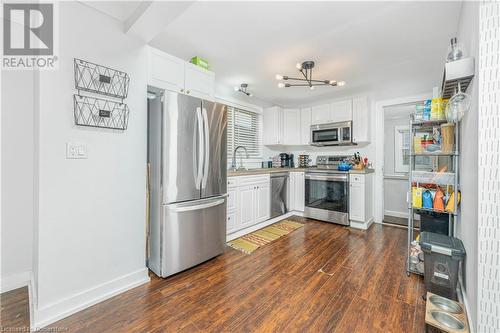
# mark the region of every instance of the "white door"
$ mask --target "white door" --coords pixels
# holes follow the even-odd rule
[[[184,91],[184,69],[185,61],[153,48],[149,48],[149,63],[148,84],[160,88],[183,93]]]
[[[364,184],[360,182],[350,182],[349,205],[349,219],[364,222],[365,218],[364,217],[364,208],[365,202]]]
[[[311,109],[311,123],[312,125],[321,124],[332,122],[331,105],[332,104],[323,104],[321,105],[313,106]]]
[[[281,144],[282,140],[282,123],[281,125],[282,118],[282,114],[283,110],[278,107],[272,107],[264,110],[263,119],[263,145],[274,145]]]
[[[285,145],[299,145],[301,142],[301,138],[299,134],[300,133],[301,119],[300,109],[283,109],[283,143]]]
[[[332,103],[331,106],[332,113],[331,116],[332,122],[338,122],[351,121],[352,119],[352,100],[345,100],[347,101],[343,101]]]
[[[238,225],[243,228],[253,225],[255,220],[255,213],[254,215],[255,207],[255,185],[248,185],[248,186],[237,187],[237,217]]]
[[[300,144],[303,145],[309,145],[310,141],[310,137],[311,115],[311,108],[304,108],[300,110]]]
[[[357,143],[364,142],[370,142],[369,138],[370,130],[369,126],[370,122],[370,116],[368,108],[368,101],[366,97],[359,97],[353,99],[352,106],[352,126],[353,142]]]
[[[267,220],[270,216],[270,184],[257,184],[255,191],[255,223],[259,223]]]
[[[186,94],[201,98],[208,100],[214,100],[215,88],[215,76],[213,72],[204,69],[198,66],[194,65],[190,63],[185,63],[185,92]]]

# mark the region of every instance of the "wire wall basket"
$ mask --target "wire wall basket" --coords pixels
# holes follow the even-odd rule
[[[128,125],[129,110],[128,105],[124,103],[107,100],[85,96],[74,94],[74,116],[76,125],[83,126],[105,128],[122,130],[126,130]]]
[[[75,58],[74,60],[75,82],[75,88],[79,90],[100,94],[122,99],[126,98],[128,94],[130,79],[127,73],[103,66],[79,59]]]

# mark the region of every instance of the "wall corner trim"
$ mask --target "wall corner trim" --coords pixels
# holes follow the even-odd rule
[[[47,305],[42,308],[34,307],[34,319],[31,325],[33,329],[39,329],[91,306],[117,295],[133,288],[149,282],[150,280],[147,268],[143,268],[138,270],[103,283],[94,287],[72,295],[53,303]]]

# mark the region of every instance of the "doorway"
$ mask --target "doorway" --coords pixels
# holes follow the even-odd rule
[[[409,180],[408,176],[409,168],[410,139],[409,124],[410,115],[414,112],[417,102],[386,106],[384,108],[384,154],[383,185],[384,193],[383,222],[395,225],[408,226],[408,211],[407,196],[409,185]],[[420,221],[415,221],[415,227],[419,227]]]

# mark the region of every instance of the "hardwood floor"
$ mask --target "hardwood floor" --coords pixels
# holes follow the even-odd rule
[[[298,218],[294,220],[305,222],[305,226],[274,242],[260,248],[249,256],[228,247],[223,255],[194,268],[167,279],[161,279],[153,275],[150,283],[131,290],[55,323],[50,327],[67,328],[69,332],[275,332],[424,332],[424,303],[420,297],[424,292],[423,280],[417,276],[407,277],[405,273],[406,233],[405,229],[375,225],[367,232],[359,231],[337,225]]]

